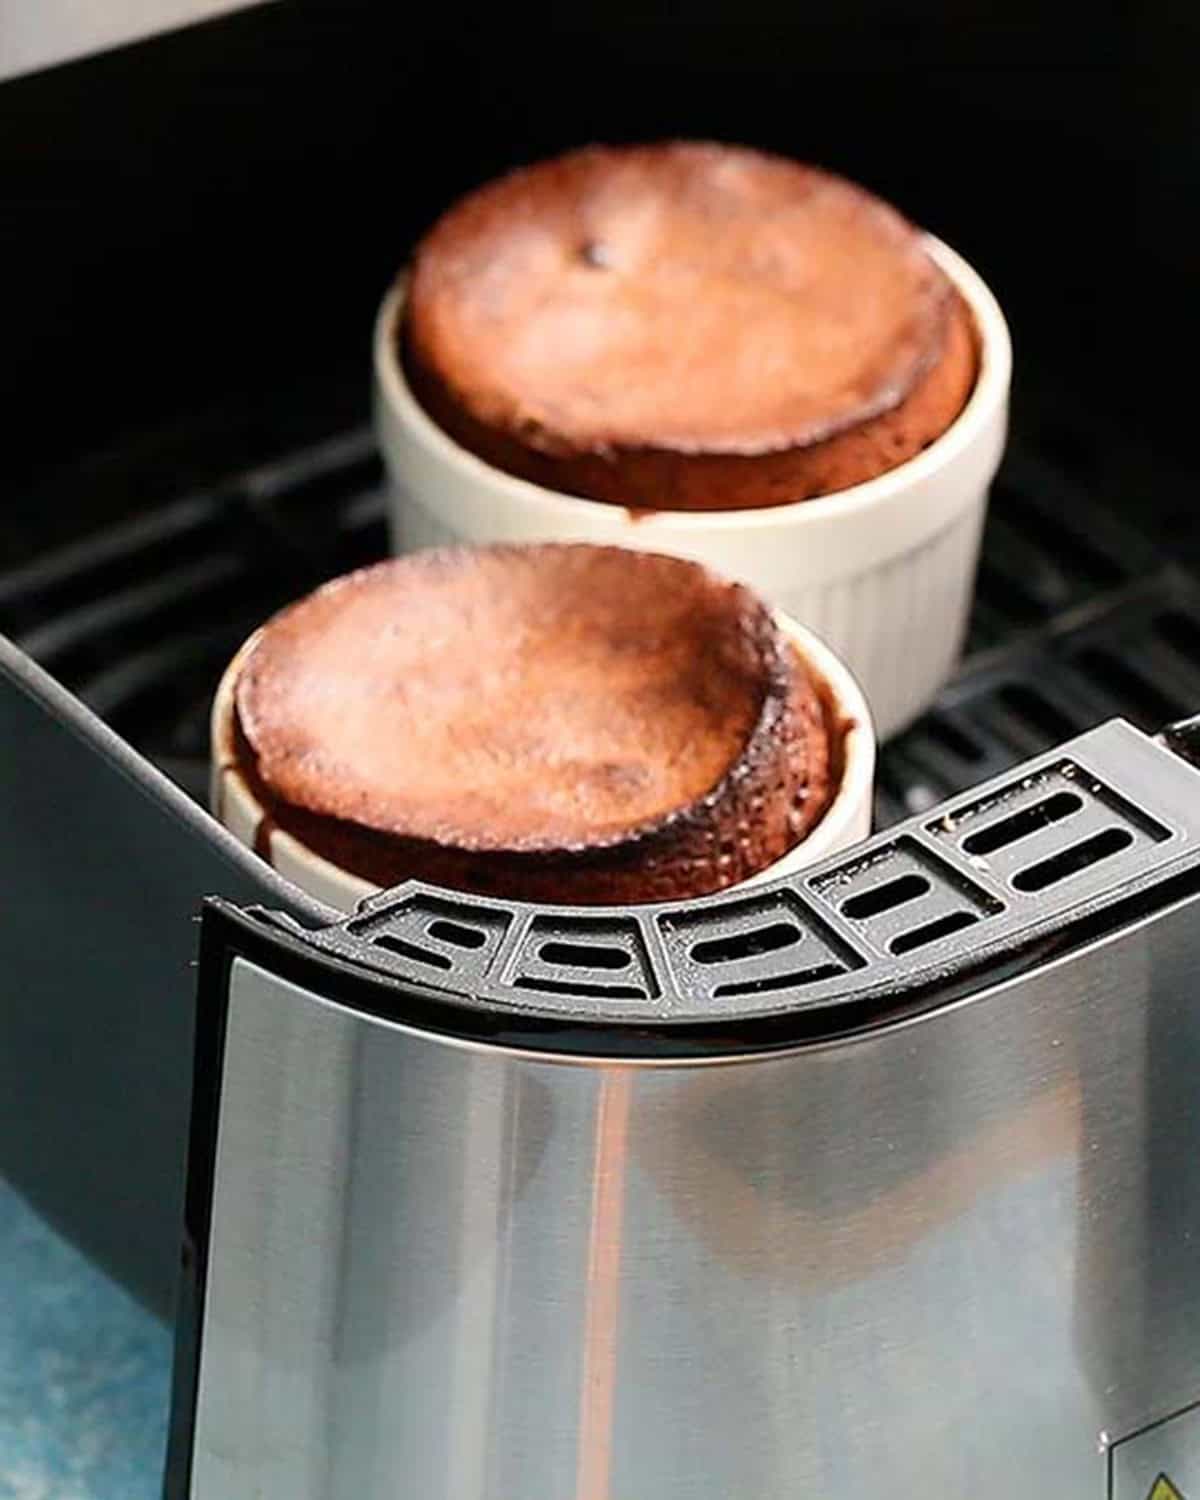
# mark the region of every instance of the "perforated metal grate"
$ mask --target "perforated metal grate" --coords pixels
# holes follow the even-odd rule
[[[0,627],[199,800],[207,796],[207,710],[222,669],[239,643],[270,613],[327,578],[385,555],[386,547],[381,469],[369,432],[355,432],[237,477],[215,490],[168,503],[138,519],[0,577]],[[1113,519],[1055,465],[1017,453],[1008,459],[993,497],[965,663],[932,712],[884,750],[879,768],[878,826],[894,823],[1118,713],[1151,730],[1200,704],[1200,589],[1132,529]]]
[[[883,822],[926,810],[964,788],[1111,717],[1120,715],[1150,733],[1192,712],[1200,702],[1200,591],[1190,576],[1168,565],[1154,570],[1053,620],[1034,633],[1009,639],[1004,646],[968,659],[957,680],[947,687],[934,710],[887,747],[879,765],[879,808]]]
[[[822,920],[794,890],[779,890],[745,900],[731,900],[718,909],[662,914],[657,921],[668,965],[678,986],[702,1002],[768,995],[787,990],[800,990],[859,970],[868,962],[864,953],[852,942],[848,931],[834,920]]]
[[[880,765],[877,838],[787,886],[670,908],[599,914],[481,903],[415,887],[379,896],[346,922],[310,936],[315,947],[383,976],[507,1011],[661,1022],[802,1013],[895,992],[993,948],[1003,948],[1191,853],[1196,771],[1118,724],[1066,742],[1117,713],[1152,731],[1200,706],[1200,588],[1139,538],[1070,491],[1062,477],[1018,457],[1008,463],[989,522],[967,660],[932,712],[884,750]],[[187,790],[206,796],[208,715],[212,692],[233,650],[265,616],[327,577],[372,560],[385,552],[381,475],[369,435],[353,434],[156,512],[0,579],[0,626]]]
[[[352,963],[470,996],[473,1002],[508,1010],[658,1023],[730,1020],[832,1010],[851,1002],[890,1002],[931,976],[941,976],[989,951],[1015,951],[1030,938],[1178,863],[1200,858],[1200,775],[1183,760],[1131,728],[1113,722],[973,793],[928,821],[917,818],[825,863],[789,884],[676,907],[631,909],[621,914],[447,902],[442,894],[415,887],[373,898],[358,915],[308,937],[313,945]]]

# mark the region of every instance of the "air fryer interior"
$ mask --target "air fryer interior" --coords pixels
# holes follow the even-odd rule
[[[242,640],[274,610],[332,576],[386,555],[382,474],[369,429],[355,428],[273,462],[227,476],[212,488],[166,499],[140,516],[0,576],[0,628],[125,739],[199,801],[207,799],[209,707],[220,673]],[[1153,732],[1200,706],[1200,582],[1137,524],[1132,496],[1128,516],[1110,507],[1098,490],[1018,429],[993,494],[965,660],[933,711],[883,748],[875,825],[886,828],[1116,715]]]
[[[869,184],[968,255],[995,287],[1014,327],[1017,375],[1011,448],[993,496],[965,662],[932,711],[882,750],[876,827],[915,817],[917,833],[887,844],[897,890],[920,893],[888,908],[886,937],[855,946],[862,930],[825,910],[801,956],[783,913],[745,909],[746,954],[775,976],[690,962],[683,992],[697,1006],[802,1010],[877,958],[894,964],[986,944],[1009,918],[1009,900],[928,817],[948,797],[955,813],[1020,793],[1063,847],[1076,843],[1117,882],[1154,824],[1134,821],[1135,845],[1111,848],[1087,798],[1050,783],[1071,761],[1058,747],[1118,714],[1151,733],[1200,706],[1200,586],[1190,569],[1198,548],[1171,385],[1142,379],[1152,308],[1185,288],[1180,234],[1144,235],[1146,224],[1178,221],[1179,124],[1191,96],[1169,86],[1177,33],[1153,14],[1092,16],[1087,27],[1015,10],[963,24],[941,0],[922,0],[883,22],[864,1],[835,18],[748,12],[737,26],[575,10],[530,34],[499,16],[466,33],[431,15],[317,14],[269,6],[8,84],[13,123],[2,144],[17,171],[13,280],[23,287],[8,334],[17,380],[8,402],[13,499],[0,540],[0,630],[198,803],[207,794],[207,708],[222,667],[244,636],[284,601],[385,552],[381,471],[366,419],[367,347],[375,302],[416,234],[457,191],[510,164],[579,140],[689,134],[749,140],[821,161]],[[515,960],[490,917],[459,943],[417,912],[372,957],[433,987],[498,975],[534,1004],[569,998],[617,1012],[680,988],[660,973],[677,929],[639,913],[610,919],[625,936],[575,934],[585,962],[553,963],[565,939]],[[1033,791],[1005,780],[1029,757],[1040,758]]]
[[[986,960],[1037,962],[1048,935],[1190,853],[1192,769],[1129,726],[1153,735],[1200,703],[1200,585],[1034,430],[1018,431],[993,496],[965,662],[934,708],[881,752],[874,839],[794,882],[678,907],[577,912],[532,908],[418,888],[379,896],[346,921],[308,920],[310,949],[404,986],[405,1005],[426,1004],[433,1024],[490,1030],[529,1026],[555,1034],[575,1026],[595,1049],[723,1047],[732,1031],[742,1048],[843,1031],[923,1004],[932,979],[943,997],[955,969],[973,975]],[[220,831],[196,806],[208,795],[208,716],[216,682],[237,645],[273,610],[330,576],[385,555],[383,478],[369,429],[355,428],[160,505],[0,577],[0,625],[16,644],[105,724],[135,769],[153,765],[191,801],[191,837],[211,842]]]

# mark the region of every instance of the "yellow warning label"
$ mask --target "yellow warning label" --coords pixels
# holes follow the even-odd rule
[[[1148,1495],[1145,1500],[1186,1500],[1186,1498],[1173,1482],[1164,1474],[1160,1474],[1155,1481]]]

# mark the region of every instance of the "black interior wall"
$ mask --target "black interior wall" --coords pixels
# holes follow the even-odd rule
[[[993,283],[1013,321],[1022,401],[1065,400],[1097,413],[1097,429],[1135,431],[1162,449],[1185,442],[1191,391],[1156,373],[1161,344],[1177,342],[1196,312],[1191,253],[1197,144],[1191,71],[1197,22],[1180,6],[988,6],[976,0],[847,1],[835,7],[762,4],[473,12],[447,7],[275,4],[0,86],[0,169],[6,302],[3,389],[9,498],[0,559],[33,548],[51,525],[60,536],[367,413],[369,328],[378,296],[416,234],[454,193],[511,163],[584,140],[687,134],[746,140],[812,158],[866,182],[961,249]]]

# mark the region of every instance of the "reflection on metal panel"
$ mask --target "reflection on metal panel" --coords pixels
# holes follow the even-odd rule
[[[872,1035],[765,1057],[642,1065],[544,1056],[449,1039],[361,1014],[237,957],[230,976],[190,1500],[391,1498],[399,1481],[424,1500],[717,1500],[812,1495],[875,1500],[883,1475],[892,1500],[971,1493],[975,1500],[1100,1500],[1113,1436],[1137,1431],[1194,1397],[1200,1288],[1191,1251],[1200,1195],[1193,901],[1029,976]],[[1187,1497],[1194,1489],[1168,1453],[1127,1500],[1146,1500],[1161,1471]]]

